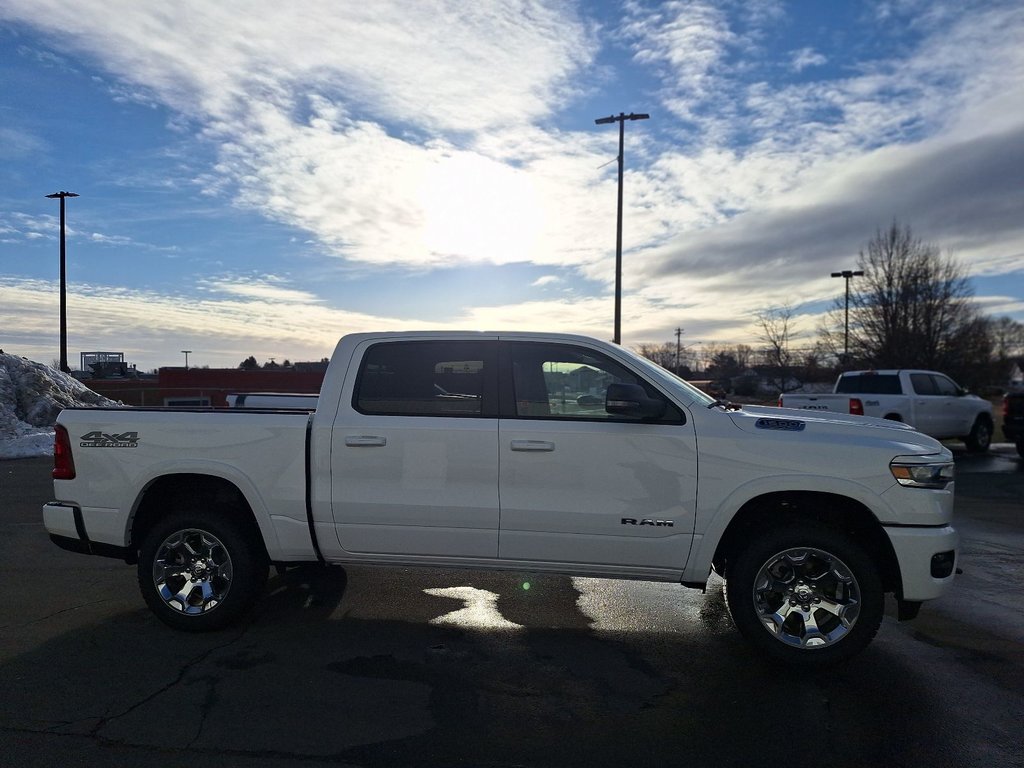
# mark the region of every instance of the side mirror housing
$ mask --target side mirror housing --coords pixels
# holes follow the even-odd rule
[[[666,408],[666,403],[660,399],[649,398],[644,388],[636,384],[616,384],[609,385],[606,393],[605,410],[610,414],[641,419],[658,419],[664,415]]]

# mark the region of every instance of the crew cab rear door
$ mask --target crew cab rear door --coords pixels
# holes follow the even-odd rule
[[[339,542],[343,550],[351,553],[495,558],[498,548],[497,344],[478,336],[471,340],[369,340],[355,354],[360,363],[352,386],[346,385],[331,437],[332,509]]]
[[[598,350],[578,344],[503,340],[501,362],[502,417],[499,432],[501,516],[499,553],[502,560],[589,565],[614,569],[683,569],[692,540],[696,496],[697,460],[694,428],[682,412],[639,375]],[[665,398],[665,416],[651,421],[609,414],[605,407],[608,387],[612,383],[641,384],[652,398]]]

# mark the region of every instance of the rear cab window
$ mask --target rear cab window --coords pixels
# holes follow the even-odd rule
[[[891,394],[896,395],[903,394],[898,374],[863,373],[855,375],[844,375],[839,378],[835,390],[836,394]]]

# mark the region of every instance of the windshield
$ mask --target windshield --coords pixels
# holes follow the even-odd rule
[[[695,405],[709,406],[716,402],[714,398],[673,373],[642,356],[622,347],[621,351],[630,356],[632,360],[640,366],[650,375],[663,384],[677,390],[682,390],[679,394]]]

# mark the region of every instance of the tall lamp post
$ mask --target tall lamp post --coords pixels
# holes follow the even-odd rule
[[[863,276],[865,272],[858,270],[842,270],[842,271],[830,273],[832,278],[841,278],[845,279],[845,319],[844,342],[844,361],[849,358],[849,312],[850,290],[850,280],[854,277],[859,276]]]
[[[60,311],[60,370],[65,373],[70,372],[67,360],[66,296],[66,250],[65,227],[65,199],[69,197],[78,197],[79,195],[72,192],[61,191],[46,196],[48,199],[60,199]]]
[[[621,300],[622,278],[622,229],[623,207],[623,177],[624,155],[624,127],[625,121],[644,120],[650,118],[649,114],[630,113],[629,115],[620,112],[618,116],[613,115],[608,117],[596,119],[595,124],[599,125],[619,123],[618,181],[618,195],[616,241],[616,270],[614,324],[614,334],[613,341],[617,344],[621,344]]]
[[[188,368],[188,355],[192,353],[192,350],[181,350],[181,351],[185,356],[185,369],[187,372]]]

